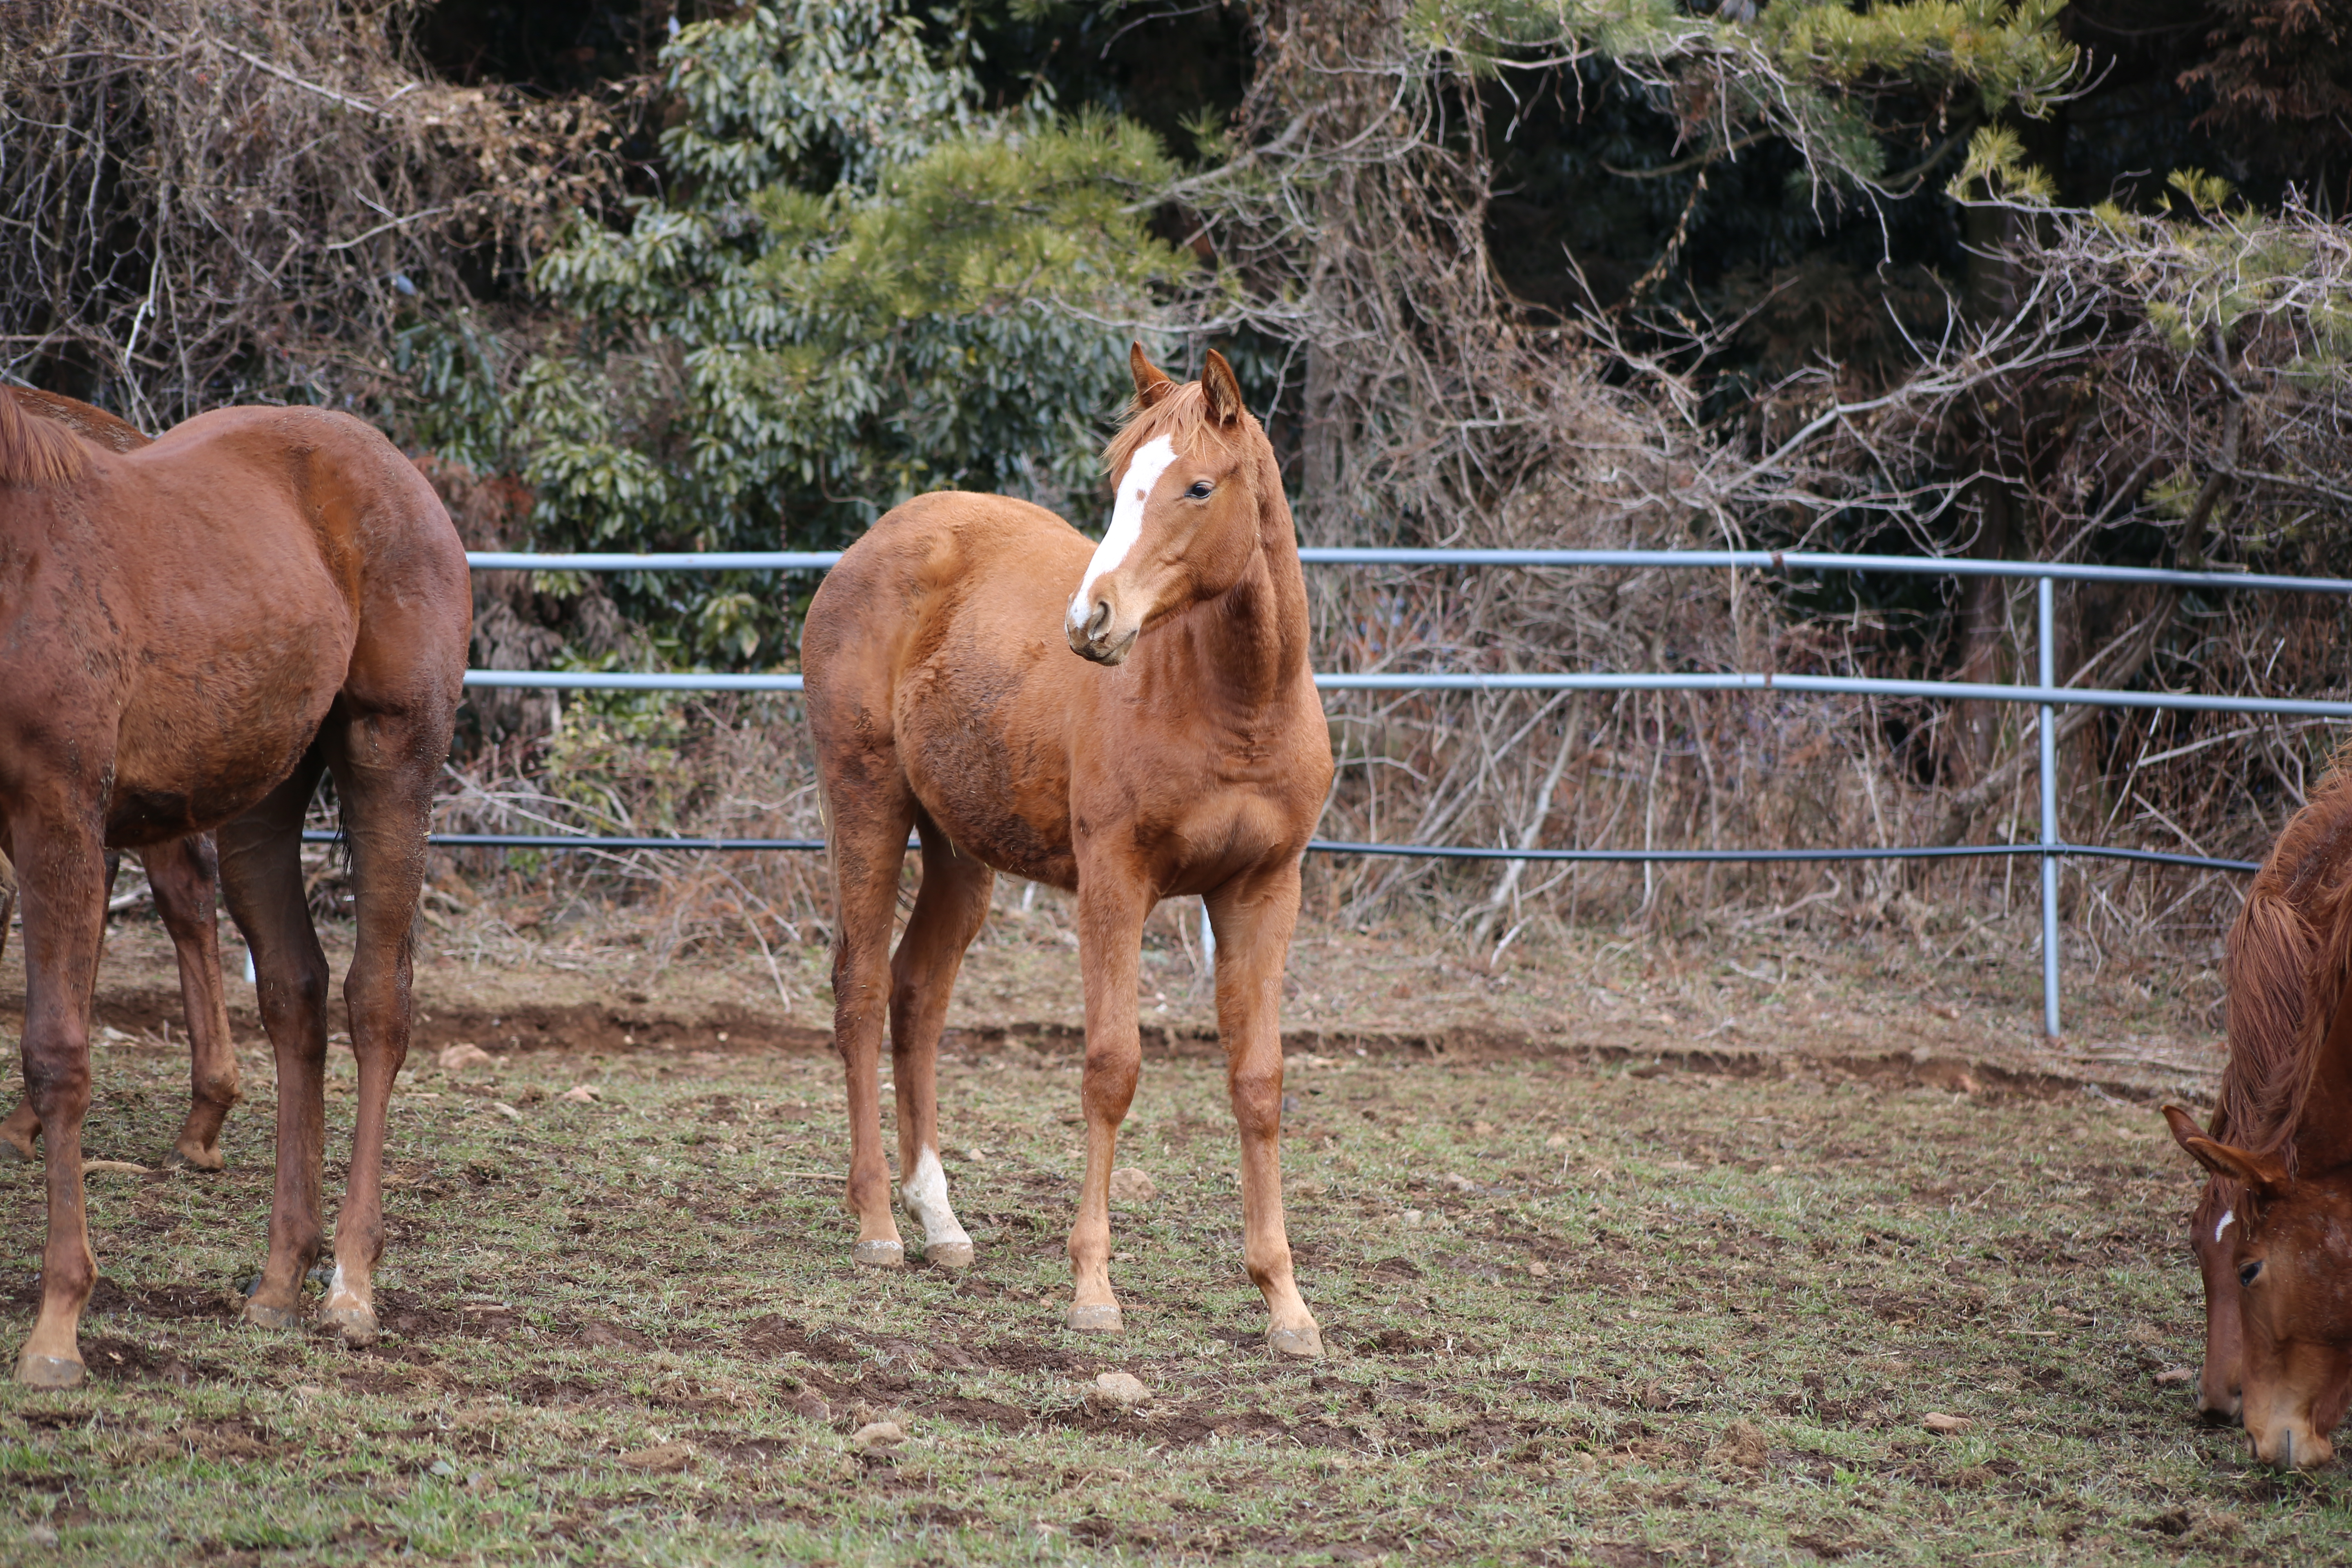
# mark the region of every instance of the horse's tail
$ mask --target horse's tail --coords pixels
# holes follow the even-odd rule
[[[39,484],[68,481],[80,476],[86,465],[82,444],[60,424],[30,416],[13,394],[0,387],[0,483]]]
[[[2265,875],[2250,895],[2224,943],[2228,1052],[2210,1136],[2226,1142],[2251,1140],[2266,1144],[2290,1136],[2293,1125],[2284,1102],[2299,1089],[2295,1079],[2313,973],[2314,932],[2281,887]]]

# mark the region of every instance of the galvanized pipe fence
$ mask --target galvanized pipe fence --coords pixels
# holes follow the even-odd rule
[[[2352,579],[1964,559],[1766,551],[1523,550],[1367,547],[1300,549],[1307,565],[1476,567],[1850,573],[2032,580],[2036,585],[2036,667],[2034,682],[1998,683],[1753,673],[1486,673],[1366,672],[1316,675],[1324,690],[1559,691],[1706,691],[1888,696],[2025,704],[2037,709],[2040,827],[2034,843],[1802,849],[1709,849],[1517,848],[1313,840],[1310,852],[1491,860],[1632,863],[1777,863],[2036,857],[2040,863],[2044,1033],[2060,1035],[2059,861],[2065,858],[2105,858],[2245,873],[2259,870],[2258,863],[2149,850],[2064,843],[2058,833],[2055,732],[2057,709],[2073,706],[2352,720],[2352,702],[2061,687],[2055,682],[2054,587],[2059,582],[2352,595]],[[475,552],[467,555],[472,569],[562,573],[823,571],[839,560],[838,552],[772,552],[641,554]],[[586,690],[791,692],[803,688],[801,675],[468,670],[467,687]],[[433,835],[436,846],[565,850],[816,851],[823,839],[460,833]]]

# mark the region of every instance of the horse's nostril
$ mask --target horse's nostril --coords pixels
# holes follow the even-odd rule
[[[1090,640],[1098,640],[1106,630],[1111,618],[1112,610],[1107,600],[1097,600],[1094,605],[1087,626],[1087,635]]]

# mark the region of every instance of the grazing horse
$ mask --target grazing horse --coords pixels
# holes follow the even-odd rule
[[[1299,861],[1334,773],[1326,720],[1307,666],[1308,609],[1292,522],[1275,456],[1225,361],[1211,352],[1201,381],[1178,386],[1135,346],[1133,414],[1106,454],[1117,484],[1112,523],[1098,547],[1047,510],[1012,499],[947,491],[917,498],[882,517],[825,578],[806,616],[802,657],[836,889],[835,1038],[845,1067],[853,1147],[845,1203],[859,1223],[854,1261],[888,1267],[903,1260],[880,1140],[877,1068],[887,1005],[897,1100],[900,1192],[935,1265],[967,1266],[972,1245],[952,1214],[939,1156],[936,1057],[950,987],[999,870],[1076,892],[1086,1012],[1084,1181],[1068,1247],[1075,1282],[1070,1328],[1112,1332],[1122,1321],[1109,1276],[1108,1193],[1117,1134],[1139,1076],[1138,992],[1141,928],[1160,899],[1203,895],[1216,940],[1216,1005],[1241,1143],[1245,1265],[1269,1307],[1268,1345],[1290,1356],[1319,1355],[1319,1330],[1297,1289],[1283,1218],[1278,1149],[1283,1071],[1277,1007],[1300,892]],[[888,947],[908,830],[921,840],[922,883],[894,957]]]
[[[199,835],[150,845],[141,852],[156,907],[174,946],[185,1010],[191,1060],[190,1112],[163,1163],[217,1172],[226,1164],[217,1142],[228,1111],[241,1100],[240,1079],[228,1023],[217,936],[217,861],[210,837]],[[150,437],[111,414],[70,398],[26,388],[0,389],[27,413],[57,422],[111,452],[126,453],[149,445]],[[0,1159],[14,1153],[28,1161],[37,1159],[39,1119],[28,1097],[0,1125]],[[0,897],[0,942],[16,903],[16,889],[12,879]],[[106,882],[110,894],[121,856],[109,852]]]
[[[199,416],[142,448],[116,452],[0,402],[0,837],[18,873],[27,969],[23,1065],[42,1130],[48,1217],[38,1315],[16,1365],[21,1382],[58,1387],[80,1380],[77,1322],[96,1278],[83,1203],[81,1124],[90,1097],[87,1031],[104,908],[106,848],[146,847],[215,829],[223,891],[254,955],[262,1017],[275,1051],[278,1093],[277,1169],[267,1259],[245,1317],[259,1326],[293,1326],[307,1271],[320,1252],[327,966],[307,909],[299,862],[300,821],[322,771],[333,773],[354,870],[356,934],[344,991],[360,1079],[354,1143],[321,1320],[356,1343],[374,1337],[371,1269],[382,1248],[382,1152],[390,1090],[409,1040],[410,927],[421,885],[432,791],[454,727],[471,623],[467,563],[455,528],[424,477],[380,434],[351,416],[310,408],[234,408]]]
[[[2175,1139],[2210,1175],[2191,1219],[2191,1245],[2205,1282],[2208,1336],[2199,1390],[2200,1408],[2212,1420],[2242,1419],[2263,1461],[2306,1467],[2326,1463],[2334,1451],[2329,1436],[2352,1394],[2352,795],[2347,753],[2339,753],[2336,768],[2289,823],[2256,880],[2225,944],[2229,1049],[2216,1115],[2205,1130],[2178,1105],[2163,1108]]]

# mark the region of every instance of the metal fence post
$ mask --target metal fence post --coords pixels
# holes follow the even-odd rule
[[[2059,861],[2054,850],[2062,841],[2058,831],[2054,706],[2045,702],[2039,707],[2040,840],[2045,850],[2041,858],[2044,1035],[2053,1040],[2060,1036]],[[2054,584],[2052,576],[2037,577],[2038,665],[2039,683],[2045,690],[2054,687]]]

